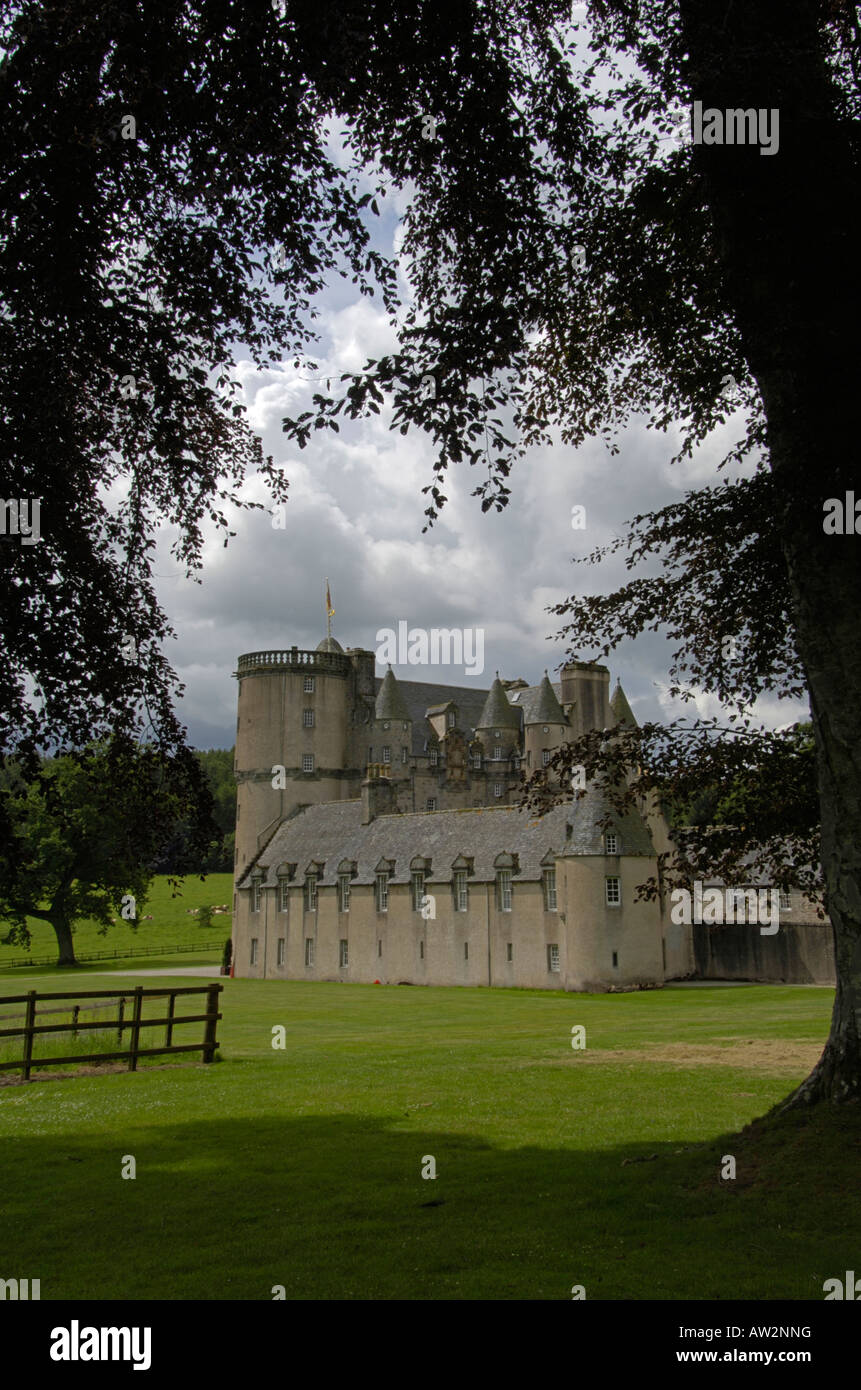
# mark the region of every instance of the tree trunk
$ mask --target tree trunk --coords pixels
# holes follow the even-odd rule
[[[59,951],[58,966],[75,966],[76,964],[71,926],[64,913],[60,912],[52,915],[49,919],[58,941]]]
[[[749,0],[725,7],[710,0],[679,0],[693,99],[717,109],[738,108],[779,112],[779,150],[762,155],[757,146],[694,146],[693,156],[714,221],[717,253],[727,299],[742,336],[745,357],[762,393],[768,427],[769,461],[776,491],[775,527],[787,563],[797,647],[807,678],[817,749],[826,903],[834,931],[837,987],[830,1037],[818,1066],[788,1103],[855,1100],[861,1096],[861,643],[861,535],[854,532],[854,516],[844,517],[845,534],[824,534],[824,502],[860,488],[857,462],[858,317],[861,300],[855,224],[859,162],[850,123],[840,119],[840,108],[817,25],[822,11],[808,0]]]

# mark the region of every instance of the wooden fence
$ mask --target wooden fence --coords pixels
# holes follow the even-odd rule
[[[216,938],[185,944],[157,947],[135,948],[123,950],[108,950],[76,956],[76,964],[83,964],[93,961],[151,957],[182,953],[191,954],[221,951],[227,936],[223,934]],[[37,958],[31,957],[20,957],[5,959],[0,956],[0,969],[33,967],[46,965],[61,968],[57,964],[57,952],[51,955]]]
[[[222,1015],[218,1010],[220,983],[204,986],[150,989],[143,988],[41,993],[33,990],[21,995],[0,997],[0,1006],[8,1004],[25,1004],[25,1022],[23,1027],[0,1028],[0,1037],[23,1037],[23,1056],[18,1060],[0,1061],[0,1070],[21,1068],[24,1080],[29,1080],[32,1067],[68,1065],[127,1059],[129,1071],[135,1071],[140,1057],[196,1051],[202,1051],[204,1063],[212,1062],[217,1045],[216,1028]],[[75,1038],[79,1030],[115,1029],[120,1044],[126,1031],[129,1037],[129,1046],[122,1051],[61,1057],[33,1058],[33,1038],[41,1034],[71,1032]],[[111,999],[117,1006],[116,1017],[108,1020],[79,1022],[80,1003],[71,1008],[72,1022],[57,1024],[40,1024],[36,1022],[37,1004],[43,1001],[99,999]],[[189,1044],[172,1044],[173,1029],[176,1025],[201,1021],[205,1024],[203,1042]],[[205,1013],[176,1015],[176,997],[197,994],[207,994]],[[167,1017],[143,1018],[143,1001],[148,998],[168,998]],[[165,1047],[141,1047],[141,1030],[155,1027],[165,1027]],[[132,1002],[131,1017],[126,1019],[126,1000]],[[59,1011],[45,1008],[41,1015]],[[105,1006],[88,1006],[92,1011]]]

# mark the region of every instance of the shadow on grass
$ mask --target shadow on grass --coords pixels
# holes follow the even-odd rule
[[[587,1299],[823,1299],[823,1281],[858,1265],[861,1208],[856,1179],[859,1149],[859,1118],[823,1113],[779,1127],[759,1125],[703,1146],[614,1147],[603,1151],[495,1148],[476,1138],[424,1128],[407,1131],[400,1116],[259,1117],[179,1124],[153,1122],[85,1138],[13,1136],[3,1140],[0,1252],[4,1274],[41,1279],[42,1299],[272,1299],[274,1286],[283,1285],[288,1299],[570,1299],[572,1285],[583,1284]],[[720,1180],[722,1156],[736,1157],[736,1181]],[[129,1154],[136,1160],[136,1179],[122,1179],[121,1165]],[[429,1156],[435,1159],[437,1179],[420,1176]]]

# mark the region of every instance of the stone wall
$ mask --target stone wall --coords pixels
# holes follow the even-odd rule
[[[719,926],[696,924],[692,926],[696,978],[745,980],[774,983],[811,984],[834,984],[835,976],[833,932],[829,923],[795,924],[782,922],[778,932],[772,936],[762,935],[757,927],[749,924],[735,924]]]

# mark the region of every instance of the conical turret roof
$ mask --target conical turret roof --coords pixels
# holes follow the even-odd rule
[[[635,728],[639,727],[622,688],[621,684],[618,680],[609,704],[616,718],[616,725],[628,725]]]
[[[377,720],[411,721],[411,716],[390,665],[376,696],[375,711],[375,716]]]
[[[519,730],[520,726],[520,720],[517,710],[511,706],[497,672],[476,727],[478,729],[507,728]]]
[[[538,696],[530,714],[524,721],[528,724],[555,724],[564,725],[568,723],[545,670],[544,676],[540,684]]]

